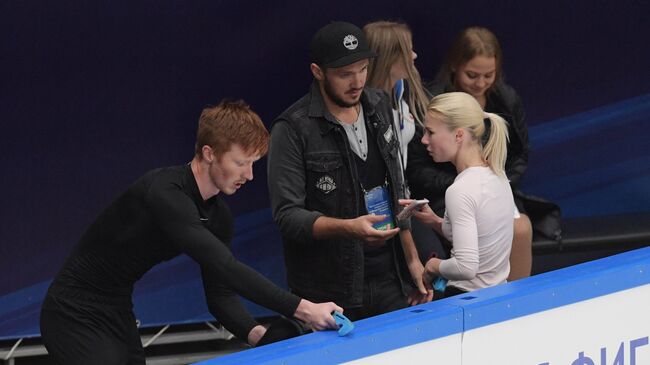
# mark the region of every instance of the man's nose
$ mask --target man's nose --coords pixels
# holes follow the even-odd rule
[[[366,79],[366,74],[364,73],[358,73],[353,79],[353,83],[352,87],[356,89],[361,88],[364,86]]]
[[[249,181],[253,180],[253,169],[252,165],[251,165],[247,167],[247,168],[244,172],[244,178]]]

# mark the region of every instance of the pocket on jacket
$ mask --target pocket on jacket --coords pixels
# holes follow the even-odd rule
[[[306,155],[306,189],[307,193],[306,202],[307,209],[320,211],[325,214],[334,214],[337,206],[340,192],[344,187],[343,176],[343,162],[341,156],[337,153],[317,153]]]

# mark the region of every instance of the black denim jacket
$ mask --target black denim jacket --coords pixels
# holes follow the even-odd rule
[[[344,307],[361,305],[364,275],[363,243],[355,240],[345,239],[317,240],[313,238],[313,223],[321,216],[340,218],[355,218],[361,215],[358,205],[362,193],[354,157],[344,129],[326,109],[318,85],[315,81],[311,87],[310,92],[282,113],[273,123],[268,160],[268,180],[271,204],[274,219],[279,226],[283,237],[285,261],[289,285],[295,294],[313,301],[333,301]],[[367,88],[362,92],[361,101],[368,128],[368,138],[375,136],[382,157],[387,167],[394,216],[401,210],[396,200],[404,197],[406,188],[400,170],[398,151],[399,146],[393,126],[391,105],[387,94],[382,91]],[[401,278],[409,278],[400,244],[393,244],[395,270]],[[410,221],[402,221],[397,224],[403,229],[410,228]],[[409,284],[402,284],[405,293]],[[399,243],[399,238],[390,241]]]

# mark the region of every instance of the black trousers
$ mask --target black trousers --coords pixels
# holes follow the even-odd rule
[[[469,293],[468,292],[462,289],[458,288],[454,286],[447,286],[444,292],[444,298],[452,297],[453,296],[463,294]]]
[[[43,342],[51,358],[56,364],[75,365],[145,365],[145,356],[133,312],[129,309],[99,303],[82,301],[56,297],[48,295],[45,299],[41,313],[40,325]]]
[[[401,284],[397,276],[391,269],[379,275],[365,278],[364,282],[363,305],[359,307],[344,308],[344,314],[352,321],[359,320],[408,307],[407,299],[403,294]]]
[[[362,307],[356,307],[344,308],[344,314],[352,321],[358,320],[404,308],[408,306],[407,299],[403,294],[401,285],[397,276],[392,270],[378,275],[365,278],[364,284],[363,303]],[[272,322],[266,333],[259,342],[257,346],[260,346],[305,334],[312,331],[305,323],[293,318],[291,319],[281,317]]]

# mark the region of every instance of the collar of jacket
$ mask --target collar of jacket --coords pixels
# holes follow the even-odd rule
[[[310,100],[308,112],[309,117],[325,119],[325,122],[319,123],[322,134],[325,134],[338,127],[339,123],[327,109],[324,102],[319,86],[318,81],[314,80],[310,89]],[[376,114],[376,105],[380,102],[380,98],[378,94],[370,91],[366,88],[363,89],[360,100],[366,117],[371,118]]]

